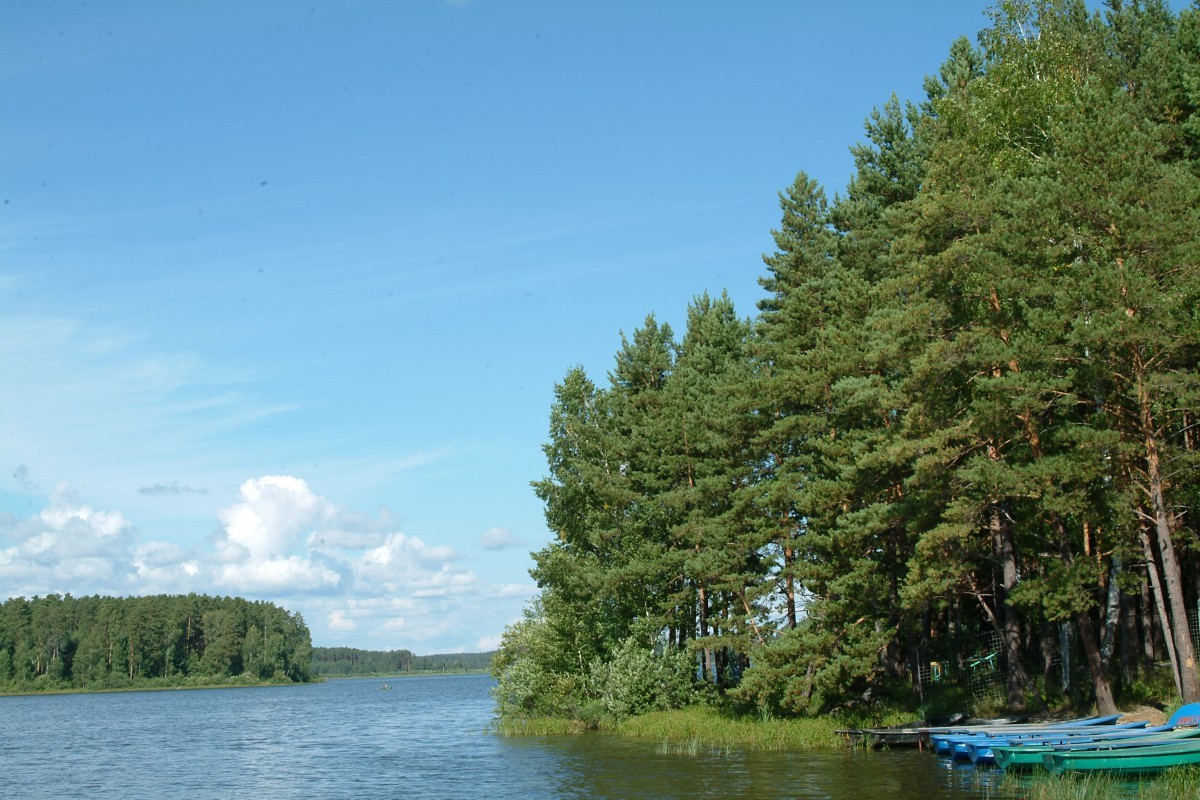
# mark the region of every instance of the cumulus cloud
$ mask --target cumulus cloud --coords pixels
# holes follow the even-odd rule
[[[260,559],[251,558],[241,562],[224,564],[217,570],[216,581],[218,585],[256,594],[285,592],[292,593],[303,593],[336,588],[343,580],[339,573],[307,558],[294,555]]]
[[[126,595],[191,592],[238,595],[277,602],[308,619],[316,644],[437,652],[469,649],[501,629],[537,589],[531,584],[493,585],[462,565],[463,557],[455,548],[403,532],[386,508],[373,516],[337,507],[297,476],[271,475],[245,481],[227,506],[213,513],[219,524],[207,541],[147,541],[122,512],[95,508],[82,502],[65,484],[58,488],[45,508],[25,519],[0,514],[0,585],[7,596],[57,593]],[[510,541],[510,535],[498,529],[487,540],[497,544]]]
[[[99,511],[80,503],[66,484],[60,484],[52,495],[49,506],[29,519],[4,518],[0,541],[8,544],[0,550],[0,577],[9,595],[57,593],[125,592],[133,579],[132,550],[138,532],[119,512]]]
[[[484,550],[497,551],[520,546],[526,543],[509,530],[504,528],[491,528],[480,535],[479,543]]]
[[[61,533],[87,537],[89,532],[100,538],[114,537],[131,528],[130,523],[118,512],[93,511],[89,506],[79,506],[77,498],[66,483],[58,485],[52,499],[52,505],[41,512],[39,516],[48,529]]]
[[[327,523],[334,515],[334,507],[325,499],[314,494],[303,479],[289,476],[266,476],[261,478],[248,480],[240,487],[241,501],[217,513],[224,526],[228,540],[244,548],[252,559],[259,560],[282,556],[301,543],[307,530]]]
[[[473,573],[454,567],[458,554],[453,548],[445,546],[429,546],[420,538],[397,532],[388,535],[380,546],[368,550],[352,564],[357,584],[374,586],[379,593],[427,596],[436,593],[450,581],[463,588],[468,588],[476,581]]]
[[[460,632],[464,619],[478,619],[482,597],[491,596],[510,602],[510,589],[493,590],[462,565],[458,550],[405,533],[386,509],[373,517],[339,508],[314,492],[303,480],[289,476],[268,476],[243,483],[237,502],[217,514],[222,523],[212,550],[215,584],[235,593],[293,598],[312,622],[316,641],[351,637],[353,646],[362,646],[365,635],[380,649],[419,648],[421,642]]]
[[[338,528],[331,528],[312,532],[307,539],[306,546],[313,551],[362,550],[382,546],[386,540],[387,532],[378,530],[349,530]]]

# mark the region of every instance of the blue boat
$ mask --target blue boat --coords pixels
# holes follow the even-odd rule
[[[1179,742],[1200,737],[1200,702],[1181,707],[1163,725],[1130,730],[1100,731],[1092,734],[1059,740],[1049,739],[1040,743],[1027,739],[1018,739],[1007,745],[996,745],[993,751],[994,761],[1007,770],[1020,770],[1043,766],[1043,755],[1047,753],[1106,752],[1118,752]]]
[[[974,764],[981,765],[995,763],[994,747],[1013,745],[1042,745],[1061,744],[1140,735],[1147,730],[1147,721],[1088,727],[1080,729],[1058,730],[1052,732],[1044,731],[1018,734],[1010,736],[982,736],[955,742],[955,757],[961,759],[960,747]],[[1093,727],[1100,727],[1100,731],[1094,730]]]
[[[929,738],[932,749],[938,754],[966,760],[969,756],[965,743],[977,737],[998,736],[1017,736],[1023,734],[1045,734],[1072,730],[1100,725],[1112,725],[1119,719],[1120,715],[1106,715],[1059,722],[1020,725],[964,727],[930,731]],[[958,743],[964,743],[961,748],[957,747]]]

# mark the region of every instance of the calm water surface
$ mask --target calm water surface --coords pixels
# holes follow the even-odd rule
[[[492,716],[491,679],[482,675],[395,679],[385,692],[379,680],[342,680],[309,686],[0,698],[0,798],[157,798],[187,800],[214,798],[487,798],[688,798],[919,798],[925,800],[980,798],[995,779],[920,753],[816,753],[684,752],[655,743],[602,736],[503,738],[486,732]]]

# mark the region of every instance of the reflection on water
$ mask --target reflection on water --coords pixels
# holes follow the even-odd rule
[[[714,750],[699,749],[695,754],[639,741],[601,735],[571,737],[504,740],[509,748],[555,755],[545,796],[568,798],[851,798],[977,798],[985,796],[979,782],[963,771],[945,769],[946,763],[927,754],[912,752],[883,752],[760,753],[726,749]]]
[[[321,685],[244,689],[0,698],[0,797],[43,798],[257,798],[356,798],[486,797],[490,800],[531,797],[652,799],[759,798],[922,798],[982,798],[999,773],[982,773],[918,752],[757,753],[733,749],[683,748],[598,734],[558,737],[502,738],[487,732],[491,717],[490,679],[480,675],[390,680],[391,691],[380,691],[381,682],[369,680],[332,681]]]

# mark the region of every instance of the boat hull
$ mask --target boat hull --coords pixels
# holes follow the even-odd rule
[[[1174,767],[1200,764],[1200,742],[1185,742],[1117,750],[1068,752],[1054,751],[1042,754],[1043,766],[1053,774],[1072,772],[1097,772],[1126,775],[1139,774],[1155,774]]]
[[[1130,750],[1184,741],[1200,736],[1200,729],[1186,728],[1123,738],[1099,739],[1087,742],[1064,744],[1023,744],[993,747],[993,754],[996,764],[1007,771],[1029,771],[1043,768],[1043,754],[1052,752],[1071,753]]]

